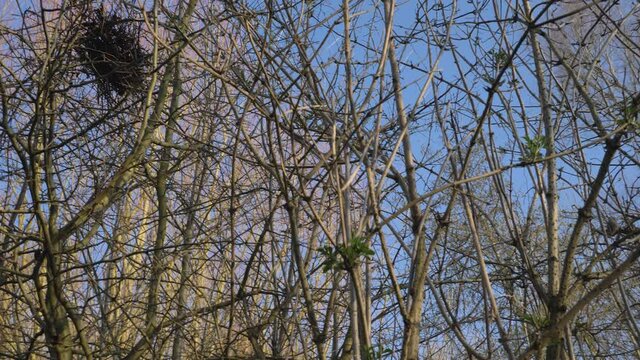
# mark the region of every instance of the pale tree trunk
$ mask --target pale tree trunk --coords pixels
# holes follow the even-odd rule
[[[146,325],[147,329],[154,329],[158,324],[157,315],[159,306],[158,301],[161,279],[165,266],[164,262],[165,252],[164,248],[166,241],[168,223],[170,214],[170,210],[168,206],[167,182],[170,175],[168,171],[170,166],[171,148],[167,147],[161,152],[160,161],[155,187],[157,200],[158,216],[158,222],[156,232],[156,238],[154,243],[150,279],[148,298],[148,303],[146,313]],[[164,140],[165,144],[171,145],[173,141],[173,130],[176,125],[176,120],[179,104],[179,98],[181,94],[180,87],[180,73],[179,58],[176,57],[173,64],[171,103],[169,109],[169,119],[165,128]],[[148,341],[153,342],[154,336],[152,331],[147,330]]]
[[[104,308],[107,316],[103,320],[101,337],[105,343],[108,338],[118,346],[120,342],[120,336],[119,321],[122,310],[120,306],[121,294],[123,283],[128,280],[123,277],[119,279],[118,268],[118,257],[126,258],[126,252],[124,245],[129,236],[131,215],[131,203],[129,195],[125,195],[122,203],[118,211],[117,219],[115,229],[115,233],[109,246],[110,252],[110,259],[106,269],[107,278],[105,285],[105,293]],[[123,269],[123,275],[129,273],[129,268],[128,261],[122,259]]]
[[[181,261],[180,280],[177,296],[177,308],[176,317],[181,318],[185,315],[188,308],[187,302],[189,287],[190,278],[194,275],[191,268],[192,256],[192,251],[191,247],[194,235],[194,228],[197,212],[195,205],[198,204],[201,192],[200,190],[203,185],[204,176],[200,175],[205,173],[199,171],[201,167],[199,162],[195,167],[193,186],[192,187],[191,200],[189,204],[192,208],[187,216],[187,220],[183,234],[183,256]],[[182,359],[184,344],[184,324],[177,324],[172,351],[172,359],[177,360]]]
[[[285,199],[289,220],[289,224],[291,228],[291,237],[292,241],[291,245],[295,264],[298,271],[298,275],[302,288],[302,292],[306,308],[306,315],[311,327],[313,338],[312,340],[315,345],[317,353],[319,359],[326,359],[323,347],[324,339],[318,325],[316,312],[314,306],[314,302],[307,279],[307,270],[301,252],[301,247],[298,228],[299,224],[299,200],[296,198],[291,198],[287,196]]]
[[[367,303],[368,303],[366,289],[362,281],[361,262],[357,261],[353,269],[349,269],[350,281],[350,311],[355,354],[356,358],[367,357],[371,347],[371,339],[369,317]],[[344,0],[342,6],[343,12],[345,40],[344,44],[346,85],[348,97],[348,112],[345,116],[345,124],[352,124],[347,129],[358,127],[357,107],[354,101],[351,64],[352,53],[351,48],[351,30],[350,26],[351,20],[349,1]],[[351,202],[351,184],[347,183],[351,180],[350,148],[348,146],[344,154],[344,185],[339,173],[336,174],[337,189],[341,198],[341,210],[343,239],[345,246],[350,246],[350,242],[355,235],[352,225]]]
[[[52,175],[54,171],[50,151],[45,151],[44,158],[39,155],[32,156],[32,166],[33,190],[32,195],[35,199],[39,199],[41,190],[40,175],[44,171],[47,196],[51,204],[48,215],[44,216],[44,212],[38,207],[38,217],[40,221],[41,234],[45,242],[44,253],[46,268],[46,287],[44,319],[47,324],[46,334],[49,342],[51,358],[58,360],[72,359],[73,341],[73,334],[64,304],[63,293],[63,283],[60,272],[63,246],[61,241],[57,236],[57,219],[58,213],[56,187],[53,181]],[[49,97],[46,91],[41,99],[39,111],[44,114],[53,104],[53,96]],[[49,140],[45,129],[37,141],[36,148],[41,151],[45,146],[44,142]],[[42,115],[43,127],[52,126],[55,120],[52,116]]]
[[[127,347],[132,346],[135,340],[135,328],[140,325],[134,323],[130,320],[129,316],[135,317],[141,313],[136,309],[121,309],[122,305],[127,302],[131,301],[136,292],[136,285],[135,274],[141,270],[140,265],[143,259],[142,254],[138,251],[143,248],[150,230],[149,219],[151,215],[151,200],[147,194],[145,189],[141,188],[134,201],[138,203],[136,211],[139,217],[139,225],[137,229],[137,234],[130,240],[127,240],[130,234],[124,232],[123,245],[130,241],[134,254],[128,254],[123,247],[122,270],[120,276],[120,280],[117,285],[118,302],[113,305],[119,309],[115,315],[119,318],[126,310],[128,317],[121,319],[117,327],[117,339],[119,347]],[[130,220],[124,219],[126,223]]]
[[[233,151],[231,161],[231,176],[229,182],[230,193],[229,204],[229,231],[230,253],[225,258],[224,262],[229,262],[229,289],[232,304],[229,310],[229,317],[224,354],[225,358],[235,354],[235,349],[233,338],[235,331],[235,297],[236,291],[235,287],[236,251],[237,232],[236,227],[236,221],[239,201],[236,196],[238,171],[237,167],[238,161],[237,157],[238,153],[238,141],[240,130],[237,128],[235,138],[233,141]]]
[[[165,242],[169,213],[167,201],[166,185],[169,174],[170,147],[162,153],[156,181],[156,192],[158,203],[158,223],[152,261],[147,307],[145,317],[145,327],[142,339],[138,341],[125,359],[138,359],[149,349],[160,327],[157,319],[158,305],[158,297],[160,278],[163,271],[162,266],[163,249]],[[168,63],[159,90],[153,115],[159,117],[164,109],[165,103],[169,98],[169,91],[172,90],[169,120],[165,129],[165,141],[171,143],[173,127],[175,123],[175,118],[179,104],[180,88],[181,84],[179,74],[180,70],[179,61],[181,48],[187,44],[183,34],[175,34],[176,38],[183,39],[179,46],[175,55]],[[190,18],[195,8],[196,0],[190,0],[180,18],[179,31],[183,32],[187,31]],[[153,10],[158,10],[156,5]]]
[[[419,355],[421,317],[424,299],[425,281],[428,266],[427,255],[426,239],[421,228],[422,222],[422,215],[416,200],[418,199],[415,173],[415,163],[413,159],[410,137],[403,99],[399,67],[395,52],[395,42],[392,41],[389,47],[389,60],[391,68],[398,123],[403,132],[402,145],[406,175],[407,191],[405,195],[408,202],[413,204],[410,208],[412,227],[412,232],[414,244],[413,249],[409,290],[409,299],[407,303],[408,312],[405,324],[401,360],[417,360]],[[394,5],[387,2],[385,8]]]
[[[549,320],[551,324],[556,324],[563,312],[563,301],[560,297],[559,291],[560,279],[558,220],[558,194],[555,152],[555,128],[551,116],[544,71],[542,63],[542,53],[537,38],[537,33],[534,29],[529,35],[534,60],[539,99],[541,106],[542,121],[544,126],[546,157],[550,158],[545,162],[546,174],[545,200],[543,204],[545,208],[545,220],[547,251],[548,280],[547,299],[547,306],[549,313]],[[564,329],[558,329],[555,341],[547,347],[546,356],[547,360],[554,360],[566,357],[563,341]],[[533,16],[529,2],[525,0],[524,3],[528,21],[532,22]]]
[[[0,326],[7,327],[12,325],[21,323],[21,315],[19,310],[12,314],[10,298],[2,296],[0,299]],[[23,206],[28,188],[26,181],[21,184],[21,189],[18,194],[15,209],[18,210],[9,217],[8,225],[12,226],[16,223],[16,229],[23,230],[24,218],[24,214],[20,213],[25,210]],[[3,332],[0,332],[0,338],[7,339],[3,342],[0,342],[0,352],[9,353],[18,352],[20,348],[20,338],[17,332]],[[6,254],[9,248],[12,243],[12,239],[8,238],[5,234],[0,234],[0,254]],[[0,255],[0,269],[5,269],[5,258]],[[20,247],[16,247],[14,251],[13,257],[17,259],[17,252]],[[26,257],[22,255],[22,266],[25,267]],[[4,277],[0,276],[0,284],[3,284],[5,281]],[[15,286],[10,290],[18,291],[19,287]]]

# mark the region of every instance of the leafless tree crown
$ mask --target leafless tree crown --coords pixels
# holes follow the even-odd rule
[[[640,5],[637,1],[593,0],[509,0],[313,1],[26,0],[4,2],[0,11],[0,359],[404,359],[640,359]]]

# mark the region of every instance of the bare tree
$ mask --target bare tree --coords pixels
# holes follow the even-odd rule
[[[616,1],[381,1],[118,1],[9,2],[0,12],[0,151],[0,358],[239,359],[416,359],[431,358],[526,359],[628,358],[640,356],[638,258],[640,254],[639,163],[639,6]]]

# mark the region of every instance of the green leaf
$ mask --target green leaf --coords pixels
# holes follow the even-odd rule
[[[522,157],[521,156],[521,161],[527,162],[531,162],[539,160],[542,156],[542,149],[544,149],[547,143],[547,138],[543,136],[537,135],[531,139],[529,136],[524,136],[524,153]]]
[[[370,259],[376,254],[366,243],[364,238],[358,236],[354,236],[348,241],[348,245],[338,245],[334,247],[327,245],[318,249],[318,251],[324,258],[322,265],[323,272],[327,272],[332,270],[336,271],[340,271],[352,269],[355,266],[364,258]]]

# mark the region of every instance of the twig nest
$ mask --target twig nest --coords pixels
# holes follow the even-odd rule
[[[141,88],[145,79],[150,56],[140,43],[140,28],[130,19],[124,19],[114,13],[107,13],[103,10],[95,10],[82,25],[77,52],[85,73],[94,79],[99,96],[109,99],[113,99],[113,95],[123,96]]]

